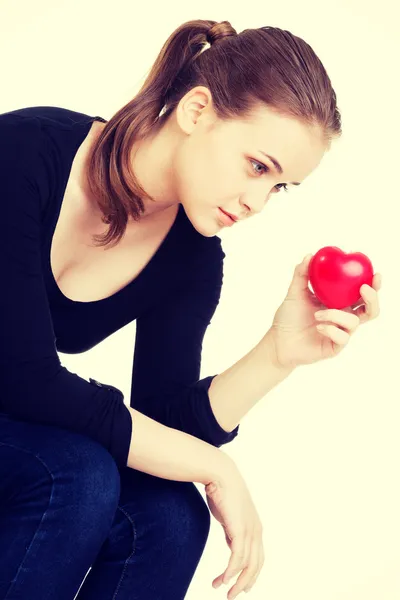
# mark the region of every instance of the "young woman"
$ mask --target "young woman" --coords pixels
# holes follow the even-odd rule
[[[55,107],[31,107],[0,114],[0,186],[2,207],[1,264],[3,283],[1,295],[0,502],[0,598],[111,600],[178,600],[184,598],[206,544],[210,524],[208,508],[193,482],[203,483],[210,512],[222,524],[231,554],[227,569],[213,581],[215,588],[239,575],[227,596],[231,600],[254,585],[264,561],[261,523],[245,483],[233,461],[219,448],[237,436],[240,420],[262,398],[297,367],[338,355],[360,324],[378,316],[380,275],[375,273],[373,285],[361,287],[362,305],[322,312],[323,331],[318,331],[315,311],[322,307],[309,291],[307,272],[310,255],[296,266],[288,293],[268,330],[252,350],[223,373],[199,379],[202,341],[220,298],[224,255],[218,235],[222,228],[259,214],[272,194],[300,183],[314,170],[341,130],[335,94],[325,69],[308,44],[287,31],[267,26],[237,33],[228,22],[197,20],[182,24],[167,40],[139,94],[109,120]],[[89,382],[62,366],[56,352],[84,352],[135,319],[137,327],[130,407],[118,389],[90,378]]]

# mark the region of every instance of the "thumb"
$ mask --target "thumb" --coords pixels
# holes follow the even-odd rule
[[[308,289],[308,273],[310,261],[314,254],[310,253],[303,258],[302,262],[297,265],[295,269],[291,285],[291,291],[298,291]]]

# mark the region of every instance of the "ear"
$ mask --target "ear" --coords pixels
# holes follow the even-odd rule
[[[214,112],[211,92],[206,86],[196,86],[189,91],[180,101],[176,110],[176,119],[178,127],[185,133],[190,136],[196,126],[199,119],[204,119],[205,117],[209,117],[210,113],[215,114]]]

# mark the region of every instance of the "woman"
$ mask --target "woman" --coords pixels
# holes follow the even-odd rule
[[[184,598],[205,546],[210,525],[208,509],[193,482],[204,483],[208,507],[223,527],[231,554],[227,569],[212,582],[215,588],[239,575],[226,596],[231,600],[254,585],[263,563],[262,526],[244,480],[232,460],[218,448],[236,437],[242,416],[297,367],[339,354],[359,325],[378,316],[379,273],[374,276],[373,285],[360,288],[363,304],[343,310],[323,310],[324,329],[318,332],[315,311],[323,307],[309,291],[307,273],[310,255],[296,266],[288,292],[269,329],[249,353],[223,373],[199,379],[202,340],[219,301],[224,255],[217,233],[224,227],[261,212],[271,194],[300,183],[316,168],[334,138],[341,134],[336,98],[325,69],[308,44],[286,31],[266,26],[237,33],[228,22],[197,20],[183,24],[168,38],[139,94],[109,120],[55,107],[32,107],[0,114],[0,177],[3,223],[0,257],[3,274],[1,367],[0,470],[0,597],[67,600],[112,599],[156,600]],[[61,365],[57,352],[83,352],[135,319],[137,327],[130,407],[117,388],[92,379],[88,382]]]

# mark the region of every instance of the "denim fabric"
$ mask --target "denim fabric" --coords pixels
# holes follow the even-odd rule
[[[210,527],[210,512],[194,483],[165,480],[127,467],[118,469],[112,457],[104,447],[90,438],[61,428],[24,422],[0,412],[0,600],[147,600],[180,600],[184,598],[204,550]]]

